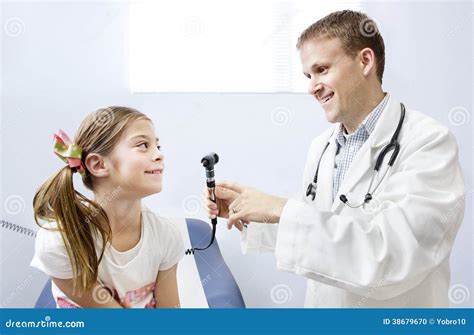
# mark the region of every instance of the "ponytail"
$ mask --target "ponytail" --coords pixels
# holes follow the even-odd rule
[[[111,233],[109,221],[105,211],[99,204],[88,199],[74,189],[73,180],[73,171],[69,166],[65,166],[57,173],[44,182],[37,191],[33,199],[34,217],[37,224],[41,227],[39,219],[50,222],[57,221],[57,229],[50,229],[60,232],[70,260],[73,272],[74,290],[78,285],[81,291],[89,291],[97,281],[99,264],[102,259],[106,243],[110,241]],[[103,246],[99,258],[97,255],[94,242],[96,232],[101,236]]]

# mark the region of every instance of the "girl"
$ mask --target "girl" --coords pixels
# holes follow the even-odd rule
[[[68,164],[42,184],[33,200],[35,220],[39,226],[39,219],[47,221],[37,233],[34,256],[31,265],[43,271],[52,278],[52,292],[58,307],[114,307],[118,308],[163,307],[179,307],[179,300],[176,277],[177,264],[184,254],[184,245],[181,234],[174,221],[160,217],[141,205],[141,199],[149,195],[160,192],[162,188],[163,158],[151,120],[145,115],[131,108],[114,106],[99,109],[86,117],[80,126],[73,143],[62,131],[54,138],[54,152]],[[73,172],[79,172],[85,186],[93,192],[95,198],[91,201],[73,188]]]

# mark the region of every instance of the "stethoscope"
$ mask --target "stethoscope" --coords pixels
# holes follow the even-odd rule
[[[395,131],[389,143],[381,151],[377,158],[374,169],[375,173],[373,175],[363,202],[358,205],[352,205],[344,194],[341,194],[339,198],[341,202],[352,208],[357,208],[369,203],[373,199],[372,195],[378,188],[395,161],[398,155],[400,149],[400,145],[398,141],[398,137],[405,117],[405,107],[403,103],[400,103],[401,109],[401,114],[399,122]],[[318,174],[321,161],[330,143],[329,141],[328,141],[319,159],[313,182],[308,185],[306,196],[313,198],[310,200],[314,201],[316,196],[316,191],[318,179]],[[377,177],[381,166],[386,155],[393,150],[388,164],[388,168],[373,190],[372,191],[372,186],[376,177]]]

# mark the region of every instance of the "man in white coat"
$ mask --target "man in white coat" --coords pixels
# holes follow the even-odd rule
[[[449,258],[455,237],[464,216],[464,186],[455,139],[448,129],[422,113],[407,108],[402,123],[402,106],[395,98],[382,90],[384,63],[384,42],[373,21],[364,14],[352,11],[341,11],[330,14],[307,28],[301,35],[297,44],[304,74],[309,80],[309,92],[322,106],[328,121],[335,124],[311,142],[303,177],[304,190],[312,184],[308,192],[295,199],[285,199],[230,182],[218,182],[215,192],[217,200],[214,204],[206,195],[208,215],[229,218],[228,228],[235,226],[242,231],[243,250],[275,250],[278,269],[308,277],[305,307],[447,307],[450,278]],[[378,175],[374,170],[377,158],[393,138],[399,122],[401,126],[398,137],[399,153],[390,169],[389,162],[396,150],[390,150],[383,159]],[[318,168],[317,184],[313,179]]]

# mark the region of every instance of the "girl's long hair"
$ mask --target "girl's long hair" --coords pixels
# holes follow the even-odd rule
[[[101,262],[106,244],[111,238],[111,232],[109,220],[105,211],[101,205],[94,201],[89,199],[74,189],[72,169],[66,165],[42,184],[37,191],[33,199],[34,217],[37,224],[42,228],[49,229],[44,227],[39,223],[40,219],[48,222],[55,221],[64,243],[71,263],[74,280],[74,288],[79,287],[81,291],[89,291],[97,281],[99,263]],[[86,172],[82,180],[86,188],[94,192],[93,176],[86,169],[85,160],[88,154],[94,153],[106,156],[110,154],[126,128],[131,122],[141,119],[150,120],[146,115],[132,108],[114,106],[99,109],[87,116],[82,122],[74,139],[74,143],[82,148],[82,162]],[[95,247],[95,237],[101,238],[103,249],[98,253]]]

